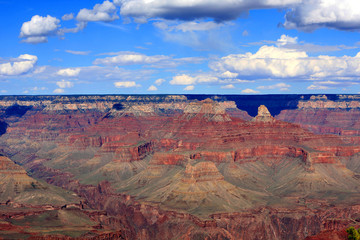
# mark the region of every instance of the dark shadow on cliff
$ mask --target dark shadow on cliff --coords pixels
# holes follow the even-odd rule
[[[26,112],[32,108],[32,106],[22,106],[15,104],[15,105],[8,107],[5,111],[5,117],[9,117],[13,116],[18,117],[22,117]]]
[[[2,121],[0,121],[0,136],[6,133],[6,131],[8,124],[6,122]]]

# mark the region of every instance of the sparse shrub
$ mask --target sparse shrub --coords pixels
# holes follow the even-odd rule
[[[353,227],[349,227],[346,231],[348,234],[348,239],[351,240],[360,240],[360,229],[357,230]]]

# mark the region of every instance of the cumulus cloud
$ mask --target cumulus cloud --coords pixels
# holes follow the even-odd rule
[[[146,90],[149,91],[157,91],[158,89],[156,86],[152,85]]]
[[[252,89],[247,88],[249,89],[245,89],[241,91],[241,93],[248,94],[256,94],[260,92]]]
[[[211,63],[209,65],[211,69],[217,72],[224,72],[229,71],[237,74],[241,77],[255,79],[259,79],[268,78],[275,79],[292,78],[309,80],[329,78],[350,77],[360,77],[360,53],[353,57],[347,56],[339,57],[323,55],[316,57],[309,57],[306,52],[297,50],[264,45],[256,53],[236,54],[229,55]]]
[[[14,76],[23,74],[27,73],[32,70],[33,70],[36,65],[38,59],[37,56],[26,54],[22,54],[24,55],[21,55],[17,58],[9,61],[5,63],[0,64],[0,76]]]
[[[301,2],[301,0],[243,0],[239,1],[227,0],[220,1],[210,0],[195,0],[183,1],[177,0],[173,1],[155,0],[151,1],[143,0],[123,0],[116,3],[121,2],[121,15],[131,17],[144,17],[149,18],[158,17],[166,19],[172,19],[191,20],[203,18],[211,18],[218,22],[232,20],[237,18],[251,9],[282,8]]]
[[[157,79],[155,82],[155,84],[159,86],[166,81],[163,79]]]
[[[341,30],[356,30],[360,29],[360,13],[358,10],[360,7],[360,2],[356,0],[328,1],[320,0],[304,0],[298,4],[290,11],[286,14],[286,20],[284,24],[285,27],[290,29],[294,28],[301,29],[307,31],[311,31],[317,28],[324,27],[333,28]]]
[[[192,85],[186,87],[182,90],[186,91],[190,91],[194,90],[195,87]]]
[[[224,75],[223,73],[211,72],[207,72],[209,73],[201,73],[195,74],[192,76],[186,74],[178,75],[174,76],[170,82],[170,84],[175,85],[184,85],[205,84],[226,84],[228,88],[229,86],[230,88],[233,83],[245,83],[254,82],[251,80],[244,80],[236,78],[237,74],[233,74],[229,73]],[[231,77],[233,78],[228,78]]]
[[[287,35],[283,34],[284,35],[281,35],[280,39],[277,40],[277,44],[278,46],[282,46],[290,44],[297,44],[297,41],[298,37],[291,37]]]
[[[58,88],[59,89],[55,89],[53,92],[53,93],[60,94],[64,93],[64,89]]]
[[[114,85],[116,88],[127,88],[136,87],[140,87],[141,85],[135,83],[137,82],[133,81],[124,81],[122,82],[115,82]]]
[[[229,71],[224,71],[226,72],[221,73],[221,77],[226,78],[236,78],[239,74],[238,73],[234,73]]]
[[[194,84],[196,81],[196,79],[188,75],[184,74],[180,75],[178,75],[174,77],[173,78],[170,82],[170,84],[175,85],[187,85]]]
[[[283,83],[279,83],[277,84],[266,86],[262,86],[256,87],[259,89],[270,90],[279,89],[281,91],[288,91],[291,86],[288,84]]]
[[[113,21],[117,19],[119,19],[119,17],[116,12],[117,12],[117,9],[114,3],[111,2],[106,0],[101,4],[96,4],[91,10],[85,8],[80,10],[76,17],[76,19],[80,22],[88,22],[101,21],[108,22]]]
[[[232,84],[228,84],[228,85],[221,86],[222,89],[233,89],[236,87]]]
[[[47,42],[47,37],[51,35],[55,35],[57,33],[59,26],[60,20],[56,18],[49,15],[45,17],[39,16],[40,15],[36,15],[32,17],[30,21],[26,22],[23,23],[20,32],[20,38],[23,38],[23,41],[29,43],[40,43]]]
[[[69,81],[62,80],[57,82],[56,81],[56,85],[60,88],[71,88],[75,85],[73,83]]]
[[[62,69],[58,71],[57,70],[57,75],[59,75],[65,77],[74,77],[78,76],[81,70],[80,68],[65,68],[67,69]]]

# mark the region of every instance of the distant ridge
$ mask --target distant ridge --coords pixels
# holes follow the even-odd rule
[[[352,94],[348,95],[344,94],[279,94],[257,95],[228,95],[206,94],[154,94],[150,95],[140,94],[123,94],[119,95],[115,94],[93,95],[89,94],[90,95],[12,95],[0,95],[0,101],[44,101],[67,102],[93,102],[112,101],[114,104],[124,102],[147,102],[172,101],[176,101],[197,100],[201,101],[209,98],[215,101],[234,101],[239,109],[246,111],[250,116],[255,117],[257,114],[258,107],[265,104],[273,116],[279,115],[282,110],[297,109],[299,101],[313,100],[311,98],[320,99],[322,96],[331,101],[346,101],[355,100],[360,101],[360,95]]]

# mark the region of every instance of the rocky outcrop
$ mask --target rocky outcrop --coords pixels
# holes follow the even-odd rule
[[[189,119],[198,118],[203,119],[207,121],[222,122],[231,121],[231,119],[226,112],[226,108],[221,104],[210,99],[205,99],[205,100],[198,102],[192,102],[187,105],[184,110],[184,113],[182,117],[184,119],[191,120]],[[235,106],[230,106],[233,107]]]
[[[204,181],[215,181],[224,180],[224,178],[218,170],[214,163],[212,162],[201,162],[193,166],[191,164],[187,164],[182,181],[185,182],[192,183]]]
[[[272,116],[269,111],[265,105],[260,105],[258,109],[258,113],[256,117],[254,117],[252,121],[259,122],[271,122],[275,120]]]

